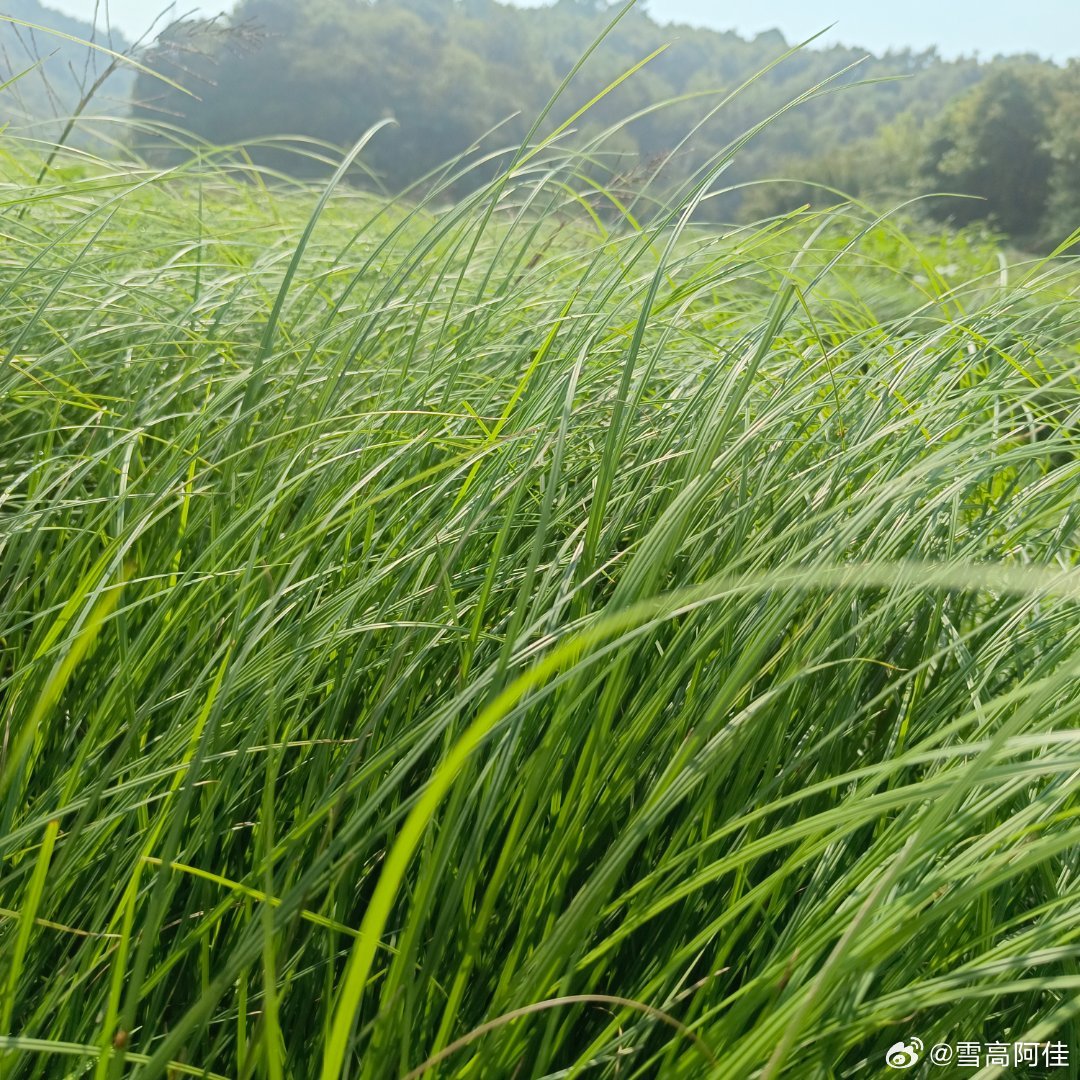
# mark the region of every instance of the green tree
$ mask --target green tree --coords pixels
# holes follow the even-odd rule
[[[930,214],[962,224],[988,217],[1014,237],[1029,238],[1039,233],[1049,194],[1052,159],[1047,145],[1051,70],[1042,65],[1013,63],[993,69],[984,81],[949,107],[928,141],[923,164],[927,189],[969,195],[979,198],[938,200],[930,205]]]
[[[842,72],[825,94],[782,114],[739,149],[701,211],[723,221],[833,198],[807,186],[750,190],[747,184],[776,174],[831,185],[862,197],[894,200],[918,190],[951,190],[983,195],[987,202],[940,201],[933,212],[962,221],[992,215],[999,227],[1027,237],[1037,231],[1052,189],[1057,215],[1070,215],[1068,103],[1063,101],[1048,142],[1054,67],[1034,62],[944,61],[933,52],[900,51],[876,58],[843,46],[804,49],[774,65],[789,45],[776,30],[746,40],[733,33],[659,24],[641,9],[628,11],[568,87],[548,119],[548,133],[643,58],[666,46],[651,62],[575,120],[573,137],[584,141],[612,129],[595,161],[599,181],[649,176],[650,195],[677,184],[805,90]],[[149,61],[196,92],[196,101],[141,76],[136,87],[137,114],[175,122],[214,143],[244,143],[279,135],[305,135],[345,147],[385,116],[397,120],[365,149],[362,162],[389,190],[401,189],[477,143],[494,126],[486,151],[517,143],[563,78],[612,17],[607,0],[563,0],[543,8],[522,8],[487,0],[239,0],[228,28],[260,27],[259,47],[221,33],[221,24],[183,22],[170,30]],[[326,172],[325,159],[254,147],[256,161],[306,177]],[[650,107],[689,94],[700,95],[660,109]],[[622,119],[641,110],[645,115],[621,127]]]

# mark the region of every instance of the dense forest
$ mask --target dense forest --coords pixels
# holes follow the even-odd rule
[[[621,19],[562,96],[551,124],[572,114],[644,58],[663,50],[600,101],[573,127],[582,141],[616,127],[597,149],[621,195],[641,186],[661,164],[668,182],[684,176],[814,86],[821,90],[774,120],[741,149],[723,179],[730,192],[711,201],[709,210],[719,216],[756,217],[836,197],[806,184],[755,184],[766,177],[793,177],[875,200],[949,191],[981,196],[980,200],[939,199],[926,204],[930,214],[964,223],[983,218],[1025,245],[1051,245],[1069,233],[1079,218],[1075,171],[1080,143],[1080,68],[1063,69],[1034,57],[944,60],[934,52],[900,51],[877,57],[846,47],[792,49],[777,30],[748,40],[734,34],[659,23],[635,8]],[[596,0],[560,0],[551,7],[522,9],[488,0],[316,0],[301,6],[286,0],[240,0],[226,34],[220,22],[178,22],[160,41],[151,61],[197,94],[198,101],[141,78],[136,90],[137,114],[178,124],[215,143],[231,143],[291,132],[346,145],[384,117],[398,121],[366,150],[364,161],[387,190],[398,191],[476,143],[477,156],[520,139],[574,63],[611,21],[616,9]],[[277,154],[269,161],[292,172],[318,170],[318,160]],[[470,180],[490,175],[494,162]]]
[[[959,225],[981,220],[1026,248],[1051,249],[1080,223],[1080,61],[1063,68],[1033,56],[945,59],[932,50],[869,55],[853,47],[795,47],[775,30],[747,40],[737,34],[656,22],[642,7],[627,11],[567,85],[547,121],[548,133],[610,87],[561,138],[594,149],[591,180],[603,183],[620,204],[640,196],[662,196],[734,144],[739,148],[701,212],[715,220],[754,220],[809,204],[817,208],[838,201],[837,190],[883,208],[924,194],[920,212]],[[178,129],[218,145],[251,144],[288,134],[346,147],[381,120],[394,119],[365,149],[356,178],[391,194],[418,187],[449,160],[466,155],[458,192],[490,179],[506,160],[498,151],[516,145],[576,63],[612,22],[619,10],[603,0],[561,0],[548,7],[524,9],[487,0],[239,0],[230,17],[175,20],[138,58],[188,92],[143,74],[107,86],[113,99],[131,88],[136,148],[158,163],[176,160]],[[249,150],[258,163],[302,178],[325,175],[328,160],[314,142],[266,145]],[[50,70],[68,73],[52,109],[79,98],[70,85],[78,64],[64,56],[49,59]],[[38,0],[20,0],[6,10],[29,21],[44,20]],[[33,54],[25,31],[9,28],[7,53]],[[20,80],[41,112],[42,72]],[[647,214],[647,199],[639,198],[635,213]]]

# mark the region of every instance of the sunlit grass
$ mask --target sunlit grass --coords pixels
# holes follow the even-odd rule
[[[1004,265],[987,242],[930,235],[856,207],[720,233],[682,215],[707,182],[636,230],[615,212],[591,217],[578,197],[589,161],[548,147],[462,202],[388,206],[341,186],[326,198],[203,162],[166,173],[64,155],[39,187],[24,148],[4,149],[0,399],[0,984],[9,1076],[221,1075],[531,1077],[876,1076],[895,1040],[1079,1040],[1078,843],[1076,436],[1068,423],[1078,357],[1076,283],[1059,264]]]

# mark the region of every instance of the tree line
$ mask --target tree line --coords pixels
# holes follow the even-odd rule
[[[781,112],[745,144],[719,179],[707,213],[726,220],[755,218],[838,201],[833,189],[879,204],[936,192],[972,197],[935,197],[920,204],[927,215],[961,224],[982,220],[1026,247],[1051,247],[1080,225],[1080,186],[1075,181],[1080,144],[1080,61],[1062,68],[1033,56],[944,59],[934,50],[900,50],[876,56],[845,46],[793,48],[777,30],[752,37],[656,21],[637,7],[620,19],[563,94],[547,125],[549,131],[648,55],[651,60],[592,106],[572,127],[579,144],[608,132],[595,162],[598,178],[631,194],[662,165],[665,184],[677,183],[774,113]],[[397,122],[374,138],[361,157],[368,183],[396,194],[471,147],[475,167],[458,185],[480,182],[501,165],[493,150],[517,144],[576,61],[611,22],[616,9],[604,0],[560,0],[544,8],[521,8],[486,0],[239,0],[229,18],[177,20],[139,58],[184,87],[187,95],[143,74],[134,81],[131,104],[141,152],[167,161],[178,153],[166,129],[183,129],[213,144],[251,143],[258,163],[304,178],[327,170],[326,155],[258,145],[272,136],[298,135],[344,147],[386,117]],[[811,99],[782,112],[810,87],[819,87]]]
[[[807,159],[789,159],[783,163],[788,175],[800,180],[758,191],[743,209],[762,216],[806,203],[817,206],[834,199],[834,189],[877,202],[922,196],[921,213],[960,226],[983,220],[1015,242],[1033,249],[1051,250],[1066,241],[1080,226],[1080,62],[1073,60],[1064,68],[1026,58],[999,59],[987,67],[977,84],[943,103],[940,114],[921,120],[909,111],[900,114],[867,138],[833,146]]]

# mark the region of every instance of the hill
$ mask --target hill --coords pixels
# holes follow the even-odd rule
[[[250,156],[260,165],[300,178],[326,177],[336,153],[381,121],[392,119],[364,149],[355,179],[383,192],[422,194],[447,162],[456,161],[457,178],[445,191],[458,196],[491,179],[541,115],[537,138],[559,131],[562,143],[589,149],[601,189],[578,192],[589,212],[610,220],[630,207],[640,220],[704,168],[724,164],[713,189],[694,211],[698,220],[745,221],[838,201],[838,190],[885,208],[927,194],[953,191],[976,199],[935,198],[922,204],[925,215],[961,225],[981,219],[1025,248],[1053,249],[1080,224],[1080,192],[1073,180],[1080,163],[1080,65],[1063,69],[1033,56],[944,59],[934,51],[901,50],[877,57],[847,46],[797,48],[776,30],[753,37],[655,21],[642,9],[620,13],[600,0],[560,0],[550,7],[525,9],[489,0],[314,0],[301,6],[284,0],[239,0],[232,17],[175,21],[139,58],[190,91],[183,93],[149,77],[118,70],[95,96],[89,113],[133,113],[141,134],[134,147],[157,164],[175,162],[177,128],[217,145],[254,144]],[[44,62],[4,93],[8,120],[46,140],[59,129],[52,119],[73,110],[106,61],[99,53],[8,24],[0,37],[6,78],[44,56]],[[14,0],[11,15],[89,39],[94,28],[46,9],[36,0]],[[285,149],[281,135],[303,137]],[[159,125],[160,136],[145,137],[148,125]]]
[[[280,0],[239,0],[233,24],[261,30],[261,40],[238,49],[216,23],[204,33],[199,63],[192,64],[193,47],[206,23],[175,26],[153,55],[154,62],[178,81],[199,82],[199,103],[141,80],[136,98],[148,116],[160,108],[211,141],[225,143],[293,132],[347,145],[380,119],[392,115],[399,128],[376,141],[366,160],[388,186],[395,189],[429,172],[499,127],[483,144],[491,148],[520,140],[566,74],[612,20],[612,10],[600,4],[563,0],[551,7],[524,9],[487,0],[392,0],[355,4],[318,0],[301,6]],[[851,48],[807,49],[781,60],[791,47],[777,30],[754,38],[678,25],[661,26],[640,9],[629,11],[565,89],[553,118],[566,118],[644,58],[660,50],[641,70],[615,88],[574,126],[583,142],[644,111],[605,140],[602,150],[620,159],[613,172],[681,150],[680,166],[687,171],[812,86],[829,79],[834,90],[871,78],[919,76],[850,93],[827,94],[774,124],[742,152],[734,177],[760,176],[760,165],[866,137],[905,111],[922,118],[981,79],[983,68],[974,60],[943,61],[932,53],[902,52],[876,58]],[[312,172],[315,166],[293,160],[291,170]],[[682,98],[681,102],[657,110],[658,103]]]
[[[1046,238],[1073,217],[1072,113],[1077,97],[1061,69],[1036,57],[943,60],[935,51],[899,51],[877,56],[842,46],[795,49],[777,30],[748,38],[682,25],[660,25],[640,9],[622,15],[598,0],[560,0],[551,7],[522,9],[488,0],[378,0],[368,3],[316,0],[303,6],[280,0],[239,0],[231,25],[190,21],[175,25],[148,57],[151,65],[197,90],[198,101],[140,77],[135,112],[145,119],[164,116],[217,145],[294,134],[347,146],[382,119],[393,118],[396,127],[382,131],[362,155],[372,183],[397,192],[466,152],[474,167],[454,186],[458,193],[490,178],[504,161],[491,153],[521,140],[566,79],[540,135],[572,116],[573,141],[607,163],[606,180],[618,201],[669,191],[705,165],[730,156],[722,183],[705,208],[714,218],[751,217],[821,200],[814,188],[746,188],[765,177],[788,176],[842,185],[862,196],[891,200],[928,191],[962,191],[987,198],[982,208],[946,203],[939,214],[980,217],[1022,239]],[[327,170],[320,155],[263,151],[256,159],[292,174],[311,177]],[[603,35],[603,41],[577,72],[573,65]],[[1002,121],[996,101],[1003,94],[1008,115]],[[984,100],[989,78],[994,102]]]

